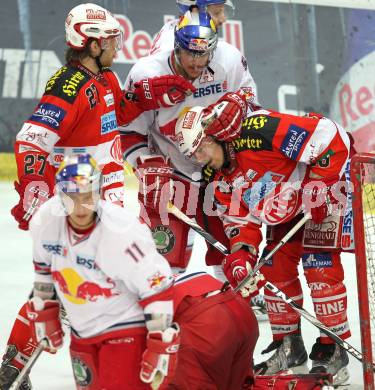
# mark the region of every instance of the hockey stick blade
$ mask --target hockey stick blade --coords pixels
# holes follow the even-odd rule
[[[341,338],[322,323],[315,317],[299,305],[292,299],[270,282],[268,282],[263,286],[266,288],[293,308],[297,312],[313,325],[319,329],[355,358],[359,361],[363,363],[363,354],[350,344]],[[215,246],[219,251],[225,255],[229,253],[227,248],[192,220],[170,202],[168,203],[168,211],[187,224],[199,234],[200,234],[211,244]],[[288,241],[291,237],[310,217],[310,215],[306,215],[303,219],[296,224],[287,235],[286,234],[280,242],[283,242],[281,246],[280,244],[263,259],[258,262],[263,264],[283,245]],[[373,370],[375,373],[375,365],[373,362],[372,365]],[[248,282],[252,275],[249,275],[246,279]],[[257,267],[258,271],[261,266],[259,263]],[[238,291],[239,287],[238,285],[235,291]]]

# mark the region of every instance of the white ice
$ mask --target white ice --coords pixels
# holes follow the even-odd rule
[[[28,233],[18,229],[15,222],[10,214],[10,209],[18,200],[15,192],[10,183],[0,182],[0,293],[0,356],[2,355],[13,323],[19,309],[26,299],[31,289],[33,277],[33,270],[31,252],[31,241]],[[68,342],[67,338],[64,346],[55,356],[44,352],[36,363],[31,374],[31,379],[35,390],[71,390],[75,389],[68,349]],[[348,293],[349,318],[352,336],[348,341],[360,351],[360,336],[355,265],[354,255],[343,254],[343,262],[346,277],[345,281]],[[196,237],[191,264],[189,266],[189,270],[206,270],[211,271],[204,263],[205,244],[202,238]],[[349,366],[351,389],[362,389],[363,387],[361,363],[351,356]],[[271,341],[271,334],[268,322],[262,322],[260,326],[260,338],[257,345],[255,357],[255,363],[264,358],[259,354]],[[302,319],[302,331],[308,353],[318,334],[318,330],[306,321]],[[306,284],[303,281],[305,292],[305,307],[309,312],[314,313]],[[130,206],[136,211],[136,202],[134,193],[129,192],[127,196]]]

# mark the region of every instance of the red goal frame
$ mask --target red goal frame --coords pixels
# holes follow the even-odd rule
[[[363,181],[362,172],[365,164],[373,164],[375,170],[375,153],[359,153],[354,156],[351,161],[351,181],[353,185],[353,190],[352,194],[353,200],[354,229],[355,249],[357,279],[358,301],[360,324],[362,353],[363,355],[363,368],[364,390],[375,390],[373,366],[373,357],[371,331],[369,302],[368,289],[367,266],[367,257],[365,237],[364,218],[364,211],[362,199],[362,187]]]

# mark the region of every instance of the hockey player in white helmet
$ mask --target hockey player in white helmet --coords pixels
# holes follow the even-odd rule
[[[172,176],[176,190],[175,202],[180,207],[193,215],[208,229],[217,229],[220,225],[214,211],[204,215],[202,205],[204,193],[200,187],[205,184],[199,175],[193,175],[197,167],[179,152],[174,126],[179,116],[191,106],[200,105],[206,106],[219,100],[227,102],[226,109],[219,115],[223,118],[235,107],[240,107],[246,115],[246,101],[239,95],[229,91],[251,90],[255,93],[255,83],[249,72],[246,60],[235,47],[218,39],[216,27],[208,13],[199,13],[187,12],[176,27],[174,50],[164,51],[140,59],[132,68],[126,81],[126,88],[131,89],[133,84],[144,77],[153,77],[164,73],[179,74],[190,80],[197,89],[192,95],[187,97],[185,102],[170,109],[160,109],[143,114],[127,126],[121,129],[122,139],[125,146],[125,159],[135,167],[141,186],[139,198],[143,208],[143,216],[155,234],[162,233],[165,239],[159,249],[177,271],[186,268],[190,257],[191,247],[188,243],[188,226],[169,215],[169,225],[164,224],[162,219],[165,212],[161,188],[168,189]],[[220,271],[221,255],[212,248],[208,248],[206,259],[207,265],[218,265]],[[228,133],[242,121],[241,116],[236,121],[228,124]],[[224,231],[211,231],[219,238],[225,239]]]
[[[150,55],[162,50],[172,50],[174,45],[174,32],[179,20],[187,11],[204,12],[209,13],[217,28],[221,27],[225,21],[233,16],[235,8],[231,0],[176,0],[179,13],[179,18],[168,21],[164,25],[154,38],[150,51]]]

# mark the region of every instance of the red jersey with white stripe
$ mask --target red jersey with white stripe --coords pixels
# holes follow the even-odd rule
[[[104,179],[103,191],[106,199],[114,201],[122,200],[123,184],[123,163],[120,139],[117,125],[129,122],[135,116],[139,114],[139,110],[133,103],[124,101],[117,77],[109,70],[104,70],[102,74],[95,75],[81,65],[64,65],[47,82],[44,94],[33,113],[25,123],[17,135],[15,148],[18,170],[18,177],[29,174],[34,174],[42,176],[52,189],[54,185],[54,176],[56,169],[65,155],[70,154],[90,153],[102,168]]]
[[[326,118],[301,117],[265,110],[259,110],[250,114],[243,122],[240,137],[231,143],[232,162],[231,166],[215,173],[208,168],[203,169],[208,179],[218,181],[215,192],[216,201],[221,205],[224,212],[223,216],[227,235],[231,238],[232,244],[237,241],[248,242],[241,235],[251,235],[251,242],[258,245],[261,241],[260,224],[264,223],[268,225],[275,225],[288,221],[301,212],[302,207],[300,190],[302,182],[307,178],[314,180],[337,175],[341,177],[349,155],[350,141],[344,129],[335,122]]]
[[[171,107],[143,113],[126,127],[121,128],[125,152],[124,156],[129,163],[135,166],[137,157],[141,155],[160,154],[170,157],[173,166],[178,173],[189,180],[198,180],[192,177],[193,173],[197,171],[197,166],[186,159],[179,151],[175,131],[175,125],[179,116],[193,106],[207,106],[215,102],[227,92],[236,91],[243,87],[250,88],[256,92],[256,86],[248,68],[247,61],[236,47],[220,40],[211,60],[200,76],[192,82],[197,89],[195,93],[188,97],[181,103]],[[153,55],[141,58],[132,68],[125,83],[127,90],[131,90],[134,83],[142,79],[168,74],[175,74],[176,64],[173,52],[167,51],[160,51]]]

